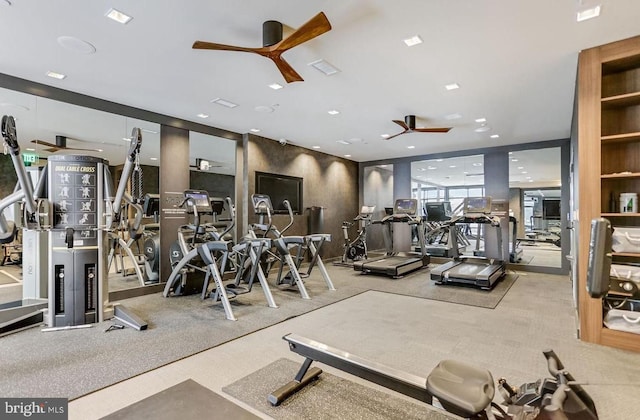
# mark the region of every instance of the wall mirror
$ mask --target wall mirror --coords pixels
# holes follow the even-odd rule
[[[15,116],[18,140],[22,153],[30,156],[32,168],[28,172],[38,172],[35,168],[44,166],[50,154],[77,153],[100,157],[108,160],[113,176],[117,178],[129,147],[128,137],[135,126],[142,130],[142,144],[139,161],[143,175],[142,193],[159,193],[158,177],[160,161],[160,124],[79,106],[0,87],[0,114]],[[230,195],[233,199],[235,168],[235,141],[200,133],[190,132],[190,163],[193,167],[191,178],[194,184],[219,195]],[[0,266],[0,303],[21,299],[20,282],[22,275],[18,252],[11,253],[3,248],[1,254],[9,254],[4,265]],[[140,287],[144,284],[137,276],[131,265],[131,259],[116,257],[111,263],[109,279],[110,292]],[[0,156],[0,198],[4,198],[12,192],[15,185],[15,172],[9,156]],[[132,248],[140,265],[144,265],[142,245]],[[210,163],[207,167],[196,167],[196,159],[205,159]],[[11,220],[15,219],[14,209],[6,209],[5,216]],[[144,219],[145,224],[153,223],[153,217],[149,216]]]
[[[513,263],[535,266],[559,268],[562,266],[561,233],[561,220],[568,211],[561,208],[561,151],[559,147],[540,149],[516,151],[509,153],[509,189],[510,213],[515,219],[516,240],[518,252],[518,256]],[[510,225],[510,237],[515,226]]]

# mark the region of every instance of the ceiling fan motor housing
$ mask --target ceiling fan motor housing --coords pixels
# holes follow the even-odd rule
[[[405,123],[411,130],[415,129],[416,125],[415,124],[415,115],[409,115],[405,116]]]
[[[268,47],[276,44],[283,40],[283,26],[280,22],[272,20],[263,22],[263,47]]]
[[[57,135],[56,138],[56,146],[64,148],[66,147],[66,142],[67,138],[65,136]]]

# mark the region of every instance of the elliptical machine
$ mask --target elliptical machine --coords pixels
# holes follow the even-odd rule
[[[186,255],[200,244],[217,240],[212,234],[215,229],[211,226],[201,223],[201,216],[209,214],[213,212],[207,191],[197,190],[185,190],[184,195],[184,200],[177,206],[185,208],[187,214],[193,215],[193,223],[181,226],[178,232],[178,240],[170,246],[170,261],[172,270],[171,279],[167,283],[163,293],[165,297],[171,295],[178,296],[201,293],[207,273],[207,266],[197,254],[177,273],[175,269]]]
[[[358,216],[355,217],[352,222],[346,221],[342,221],[342,228],[344,240],[344,251],[341,260],[337,265],[352,265],[353,261],[357,261],[368,258],[368,253],[366,240],[367,230],[371,223],[371,218],[375,208],[375,206],[362,206],[361,210]],[[359,223],[359,229],[356,237],[353,241],[349,239],[349,230],[355,223]]]

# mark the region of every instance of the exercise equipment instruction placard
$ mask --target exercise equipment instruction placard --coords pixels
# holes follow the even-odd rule
[[[54,212],[54,228],[63,229],[70,227],[77,229],[87,229],[96,228],[97,224],[97,162],[52,162],[52,189],[50,193],[50,198],[53,202]]]

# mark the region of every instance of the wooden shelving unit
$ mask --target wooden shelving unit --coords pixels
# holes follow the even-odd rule
[[[579,246],[578,279],[579,283],[578,308],[580,319],[581,340],[640,352],[640,335],[608,329],[603,324],[604,311],[601,299],[592,299],[586,292],[586,282],[590,228],[592,218],[607,217],[614,226],[640,226],[640,213],[620,213],[618,207],[619,194],[625,192],[637,192],[640,196],[640,36],[629,39],[582,51],[579,59],[578,82],[578,120],[579,234],[580,242]],[[640,253],[621,252],[612,254],[615,261],[640,263]]]

